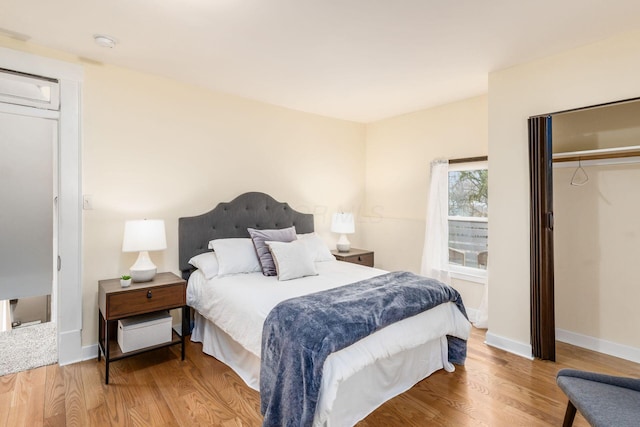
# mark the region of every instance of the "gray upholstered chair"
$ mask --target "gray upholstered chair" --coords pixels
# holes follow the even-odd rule
[[[557,375],[557,384],[568,397],[569,401],[565,415],[563,426],[568,427],[572,425],[577,409],[591,425],[597,427],[609,427],[640,426],[640,379],[613,376],[570,369],[561,369]]]

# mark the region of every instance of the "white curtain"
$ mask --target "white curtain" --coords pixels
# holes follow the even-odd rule
[[[474,326],[478,328],[484,329],[488,329],[488,282],[484,286],[484,292],[479,309],[478,309],[476,318],[473,322]]]
[[[431,173],[426,222],[425,239],[421,268],[421,274],[441,281],[450,285],[448,250],[448,159],[437,159],[431,162]]]

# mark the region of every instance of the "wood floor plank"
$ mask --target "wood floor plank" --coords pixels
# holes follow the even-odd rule
[[[82,367],[80,363],[75,365],[69,365],[62,368],[65,384],[65,418],[68,425],[88,425],[87,410],[84,397],[84,388],[81,372]]]
[[[189,383],[179,365],[172,363],[162,364],[162,370],[152,370],[152,374],[157,386],[162,389],[164,399],[170,410],[175,420],[181,425],[187,426],[192,425],[197,425],[196,420],[196,416],[191,412],[191,408],[187,407],[183,400],[183,396],[188,396],[195,393],[196,389],[194,385]]]
[[[111,422],[110,415],[107,405],[105,404],[92,408],[87,411],[88,425],[93,426],[101,426],[118,425]],[[120,424],[121,425],[125,424]]]
[[[26,415],[25,422],[25,426],[36,427],[40,427],[44,425],[44,406],[29,405],[27,405],[28,411]],[[32,387],[30,394],[30,399],[37,401],[44,401],[45,391],[45,385],[43,384]]]
[[[8,421],[9,413],[11,410],[11,403],[13,398],[12,394],[12,390],[8,390],[0,394],[0,426],[9,426]]]
[[[6,422],[6,426],[17,427],[31,427],[26,425],[26,422],[29,408],[24,404],[20,404],[18,405],[12,405],[8,411]]]
[[[21,372],[16,374],[16,378],[13,389],[11,392],[11,398],[9,403],[11,408],[19,406],[23,403],[27,404],[28,400],[28,393],[25,389],[24,380],[24,376],[28,375],[28,371],[26,372]]]
[[[202,353],[200,344],[188,342],[187,347],[187,360],[181,361],[178,347],[167,348],[111,363],[110,385],[104,385],[104,361],[92,360],[63,367],[57,365],[0,377],[0,426],[42,425],[47,426],[79,425],[84,426],[188,426],[199,425],[233,427],[261,426],[259,394],[247,386],[230,368],[213,358]],[[562,425],[567,399],[554,382],[559,369],[569,367],[640,378],[640,365],[558,342],[556,363],[525,359],[484,344],[484,331],[474,329],[470,338],[466,365],[452,373],[438,371],[406,392],[387,402],[359,423],[358,427],[399,426],[407,427],[438,426],[542,427]],[[588,427],[584,418],[578,413],[574,427]]]
[[[143,405],[149,406],[154,405],[156,411],[162,419],[162,425],[175,425],[175,418],[167,402],[163,388],[159,386],[153,376],[152,371],[155,367],[150,367],[143,369],[137,370],[134,374],[138,383],[141,388],[141,394],[145,396]]]
[[[60,414],[54,415],[53,416],[45,418],[44,421],[43,425],[46,427],[63,427],[68,425],[66,422],[66,417],[64,413]],[[94,425],[107,425],[105,424],[91,424]]]
[[[84,389],[84,394],[85,404],[88,412],[105,404],[105,388],[108,387],[104,384],[104,380],[99,371],[92,364],[84,363],[81,366],[81,376]]]
[[[10,374],[2,376],[0,376],[0,394],[6,393],[8,391],[13,391],[15,387],[15,383],[17,379],[18,373],[13,373],[15,374]]]
[[[144,427],[145,426],[158,426],[167,424],[160,411],[156,402],[149,402],[129,408],[128,411],[128,415],[131,425]]]
[[[64,419],[66,410],[65,399],[65,387],[62,369],[58,364],[46,366],[45,398],[44,403],[44,419],[59,419],[59,415]]]

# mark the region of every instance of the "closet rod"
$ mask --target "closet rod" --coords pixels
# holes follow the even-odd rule
[[[628,147],[625,147],[609,149],[602,149],[581,151],[561,153],[555,153],[553,156],[553,162],[572,162],[580,160],[584,161],[587,160],[612,159],[618,158],[639,157],[640,155],[640,146],[632,146]]]
[[[479,156],[475,157],[461,158],[447,160],[449,164],[465,163],[474,162],[486,161],[488,160],[488,156]]]

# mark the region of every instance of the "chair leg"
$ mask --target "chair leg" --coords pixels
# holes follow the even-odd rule
[[[563,427],[571,427],[573,423],[576,413],[576,408],[570,400],[569,399],[563,423]]]

